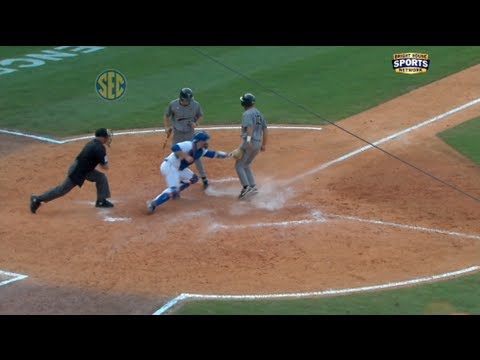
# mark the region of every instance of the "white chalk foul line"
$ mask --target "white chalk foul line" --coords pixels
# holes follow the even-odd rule
[[[8,276],[13,278],[0,282],[0,286],[1,286],[17,281],[27,278],[29,276],[25,275],[16,273],[8,272],[0,270],[0,275],[3,275]]]
[[[161,315],[180,302],[189,298],[202,299],[227,300],[252,300],[265,299],[288,298],[317,297],[328,295],[332,295],[349,294],[376,290],[392,288],[423,283],[452,277],[479,270],[480,266],[474,266],[467,268],[452,272],[420,278],[405,281],[361,287],[354,288],[340,289],[336,290],[332,289],[322,291],[301,293],[270,294],[256,295],[222,295],[194,294],[184,293],[169,301],[162,307],[153,313],[153,315]]]
[[[13,135],[30,138],[36,139],[42,141],[58,144],[62,144],[65,142],[45,137],[33,135],[15,131],[11,131],[2,129],[0,129],[0,133],[4,133],[6,134]]]
[[[94,137],[90,136],[85,136],[62,140],[59,140],[41,136],[33,135],[16,131],[12,131],[3,129],[0,129],[0,133],[4,133],[8,134],[13,135],[31,138],[51,143],[59,144],[63,144],[82,140],[91,139]],[[150,133],[165,132],[165,129],[149,129],[147,130],[124,131],[114,132],[114,136],[129,135],[134,135]],[[277,129],[300,130],[314,130],[319,131],[323,129],[320,127],[296,126],[274,126],[269,126],[269,129]],[[217,126],[215,127],[203,127],[195,128],[198,130],[238,130],[241,128],[237,126]]]
[[[372,143],[372,144],[376,146],[389,141],[407,133],[425,126],[460,111],[477,104],[480,103],[480,98],[478,98],[465,104],[450,110],[444,113],[427,120],[421,123],[398,132]],[[297,181],[298,179],[325,169],[335,164],[350,158],[372,148],[372,145],[367,145],[363,147],[323,164],[320,166],[310,170],[291,179],[284,183],[287,184]]]
[[[437,229],[404,224],[401,224],[376,220],[364,219],[356,217],[339,215],[333,214],[325,214],[325,216],[338,218],[340,219],[361,222],[394,227],[413,230],[442,234],[443,235],[455,236],[480,240],[480,235],[470,234],[463,233]]]
[[[297,220],[277,222],[261,223],[248,224],[240,225],[227,225],[215,223],[211,225],[210,230],[214,231],[218,229],[240,229],[249,228],[272,227],[289,226],[300,225],[318,223],[325,222],[325,219],[305,219],[301,220]]]
[[[381,221],[381,220],[364,219],[357,217],[323,213],[321,217],[315,215],[313,219],[306,219],[277,222],[269,222],[235,225],[229,225],[214,223],[210,226],[210,231],[215,231],[219,229],[243,229],[248,228],[271,227],[305,225],[321,223],[327,222],[327,217],[341,219],[343,220],[360,222],[393,227],[419,231],[434,233],[451,236],[455,236],[480,240],[480,235],[463,233],[431,228],[423,227],[412,225]]]
[[[160,315],[166,312],[166,311],[174,306],[181,301],[189,297],[188,296],[187,294],[182,294],[170,300],[163,306],[152,314],[155,315]]]

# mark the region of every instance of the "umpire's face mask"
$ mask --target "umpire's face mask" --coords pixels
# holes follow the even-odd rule
[[[207,142],[205,142],[203,148],[208,149],[209,145],[209,143]]]

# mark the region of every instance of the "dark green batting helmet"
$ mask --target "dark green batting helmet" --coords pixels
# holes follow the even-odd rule
[[[246,106],[250,106],[255,103],[255,99],[256,100],[254,95],[250,93],[246,93],[240,97],[241,105],[245,107]]]
[[[193,91],[189,88],[182,88],[180,92],[179,98],[185,102],[190,103],[193,97]]]

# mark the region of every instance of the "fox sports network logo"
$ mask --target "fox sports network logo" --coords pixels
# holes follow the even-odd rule
[[[95,84],[95,88],[98,95],[102,98],[110,101],[117,100],[121,98],[125,95],[127,88],[127,83],[126,78],[123,74],[116,70],[110,69],[104,71],[98,75]]]
[[[394,54],[392,62],[395,72],[405,74],[419,74],[427,72],[429,68],[430,64],[429,55],[421,53],[401,53],[399,54]]]

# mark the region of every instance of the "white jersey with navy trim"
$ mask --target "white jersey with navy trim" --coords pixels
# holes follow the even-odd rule
[[[214,158],[217,152],[204,149],[197,149],[196,144],[192,141],[185,141],[175,144],[172,148],[172,152],[169,156],[165,158],[165,161],[169,162],[171,166],[172,166],[180,170],[182,170],[190,166],[192,163],[187,162],[185,159],[180,159],[174,152],[181,150],[181,151],[188,154],[196,160],[203,156]]]
[[[225,159],[231,156],[223,151],[214,151],[203,148],[197,149],[197,143],[192,141],[184,141],[171,146],[172,153],[166,157],[160,166],[160,170],[166,181],[168,188],[151,201],[147,202],[147,208],[150,214],[154,211],[156,207],[162,204],[172,198],[176,198],[180,192],[186,189],[192,184],[197,183],[199,179],[197,175],[187,168],[202,156],[213,158]],[[180,159],[175,153],[180,151],[187,154],[194,159],[192,162],[188,162],[184,159]]]

